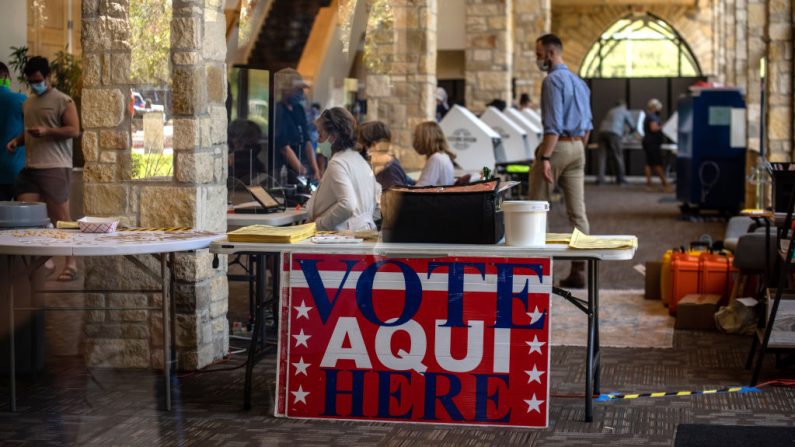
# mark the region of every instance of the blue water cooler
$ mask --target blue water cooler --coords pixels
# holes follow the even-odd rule
[[[745,103],[739,89],[717,88],[695,90],[690,96],[680,99],[678,106],[678,130],[677,183],[676,194],[684,209],[709,210],[717,210],[723,212],[735,212],[742,208],[744,200],[746,145],[745,131],[746,125]]]

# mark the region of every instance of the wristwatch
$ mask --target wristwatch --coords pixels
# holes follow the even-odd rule
[[[539,158],[543,161],[551,161],[551,157],[547,156],[543,156],[543,155]]]

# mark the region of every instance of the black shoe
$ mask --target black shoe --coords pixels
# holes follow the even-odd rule
[[[570,289],[581,289],[585,288],[585,280],[583,275],[581,274],[572,273],[566,278],[560,281],[559,285],[563,288]]]

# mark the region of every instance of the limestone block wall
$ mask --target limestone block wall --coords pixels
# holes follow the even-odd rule
[[[544,74],[536,68],[535,43],[537,38],[551,31],[551,7],[550,0],[513,0],[513,17],[514,25],[513,40],[514,44],[513,61],[513,75],[516,91],[516,99],[522,93],[529,93],[532,100],[536,105],[540,104],[540,92]]]
[[[697,2],[697,6],[689,7],[678,5],[669,5],[662,2],[658,4],[644,4],[640,6],[612,5],[605,1],[605,5],[596,6],[592,5],[575,7],[571,6],[555,7],[553,2],[552,15],[552,31],[563,40],[565,62],[574,73],[578,72],[586,54],[604,31],[614,23],[634,11],[640,13],[649,12],[665,20],[675,28],[688,43],[699,63],[705,76],[717,74],[716,60],[717,44],[715,37],[715,16],[714,3],[722,0],[703,0]]]
[[[411,144],[413,129],[421,122],[435,119],[436,64],[437,50],[436,37],[438,0],[368,0],[369,16],[366,34],[364,61],[366,69],[366,95],[368,99],[368,120],[382,120],[391,128],[393,149],[406,170],[420,169],[426,161],[414,151]]]
[[[792,75],[793,67],[793,6],[791,0],[771,0],[765,3],[767,19],[767,24],[765,34],[767,44],[766,49],[768,59],[767,80],[767,98],[769,106],[767,110],[767,146],[769,150],[769,160],[774,161],[790,161],[792,157],[793,117],[793,79]]]
[[[225,26],[222,0],[172,0],[171,61],[174,138],[174,174],[172,179],[161,181],[131,181],[130,115],[127,109],[130,93],[130,57],[129,0],[83,0],[84,89],[82,99],[83,150],[86,161],[84,172],[84,204],[86,216],[118,216],[126,225],[151,227],[184,226],[219,232],[226,231],[226,115]],[[176,279],[176,339],[179,369],[200,368],[223,356],[228,350],[226,263],[222,261],[220,269],[212,269],[208,250],[178,254],[173,268]],[[138,311],[89,312],[86,325],[87,363],[91,366],[132,367],[141,368],[162,366],[162,322],[160,312]],[[160,285],[141,272],[136,265],[121,258],[95,258],[86,260],[86,287],[92,289],[127,288],[141,289],[156,288]],[[125,295],[92,294],[87,297],[91,304],[106,305],[160,306],[160,294],[137,293]],[[139,260],[159,272],[159,262],[150,256],[140,256]]]
[[[485,108],[486,104],[495,99],[502,99],[510,104],[512,98],[511,83],[513,72],[513,47],[514,37],[513,33],[512,0],[466,0],[466,26],[467,44],[465,52],[465,94],[467,107],[475,113],[481,113]]]

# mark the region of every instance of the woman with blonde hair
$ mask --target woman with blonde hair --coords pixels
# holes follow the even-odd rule
[[[388,126],[380,121],[365,122],[359,127],[358,140],[361,150],[362,156],[370,162],[377,181],[383,189],[395,186],[413,185],[414,181],[408,177],[399,162],[392,154],[390,145],[391,139],[391,132]]]
[[[644,168],[647,189],[652,188],[652,169],[657,174],[661,181],[664,192],[668,192],[669,188],[666,180],[663,168],[662,151],[662,146],[664,138],[662,132],[662,123],[659,113],[662,109],[662,104],[657,98],[653,98],[647,102],[646,115],[644,122],[644,136],[642,140],[642,146],[644,150],[646,161]]]
[[[375,220],[378,216],[381,190],[369,165],[355,149],[357,126],[354,118],[345,108],[335,107],[323,112],[316,121],[318,132],[318,151],[328,159],[328,164],[317,190],[313,194],[306,207],[309,219],[315,222],[318,230],[330,231],[351,230],[356,231],[376,229]]]
[[[415,128],[412,145],[416,152],[421,155],[425,155],[427,160],[419,179],[416,184],[420,186],[436,185],[441,186],[453,185],[455,181],[453,160],[457,157],[450,149],[445,136],[440,126],[436,122],[428,121],[420,124]]]

